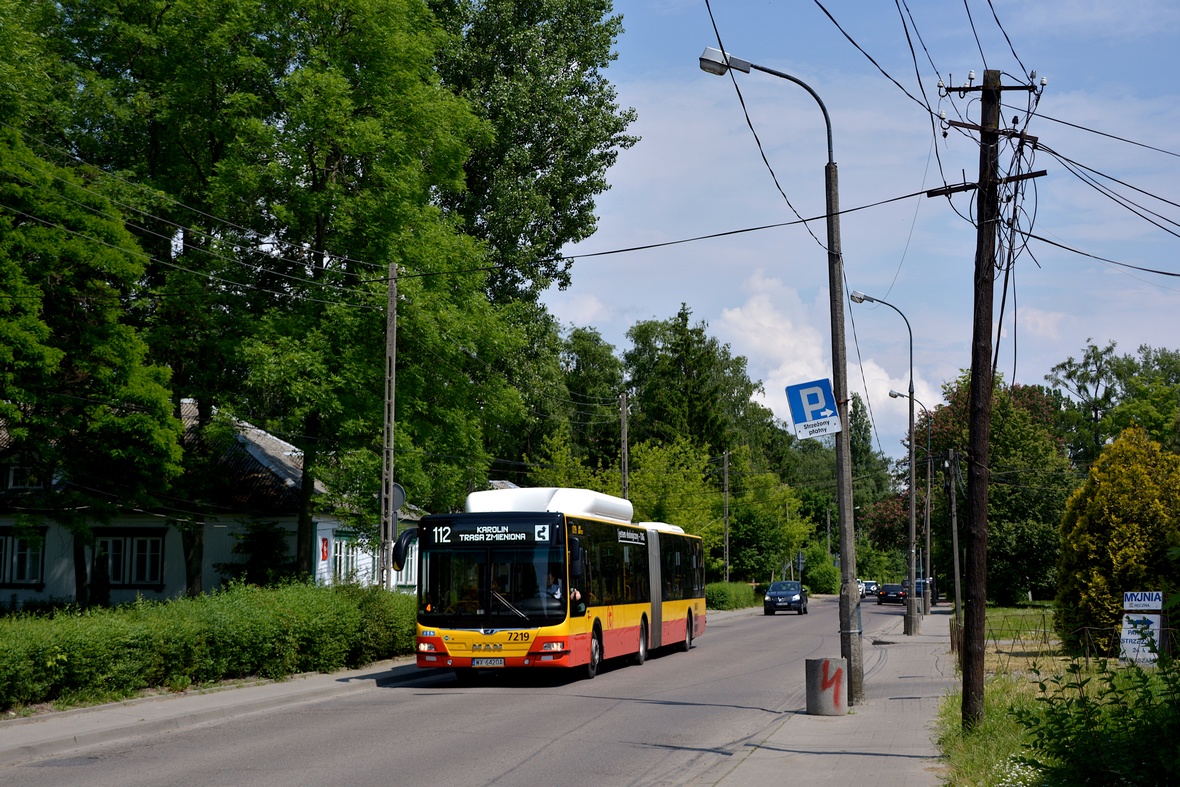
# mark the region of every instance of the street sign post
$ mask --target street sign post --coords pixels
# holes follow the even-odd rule
[[[1152,663],[1156,661],[1156,656],[1164,645],[1162,640],[1161,617],[1163,602],[1163,591],[1134,591],[1123,593],[1123,605],[1124,613],[1122,622],[1120,655],[1123,660],[1141,663]]]

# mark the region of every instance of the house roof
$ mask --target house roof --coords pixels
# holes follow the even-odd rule
[[[303,463],[303,452],[295,446],[243,420],[234,418],[235,442],[219,459],[224,481],[214,492],[214,504],[230,508],[268,514],[292,513],[298,510]],[[185,398],[180,405],[187,440],[195,435],[198,417],[196,401]],[[315,490],[318,494],[325,491],[323,484],[317,480]]]
[[[228,513],[270,516],[293,515],[299,511],[303,464],[303,451],[296,446],[244,420],[233,418],[234,442],[217,460],[218,475],[202,496],[213,506]],[[198,419],[197,402],[192,399],[182,399],[180,417],[184,426],[184,442],[188,447],[196,444]],[[0,500],[9,502],[32,493],[28,490],[9,490],[0,482]],[[416,520],[424,514],[418,507],[406,503],[399,518],[403,520]],[[7,430],[0,422],[0,457],[12,448],[12,442]],[[317,494],[326,492],[326,486],[318,479],[314,486]]]

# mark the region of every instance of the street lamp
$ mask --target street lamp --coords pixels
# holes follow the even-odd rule
[[[910,486],[909,539],[909,591],[907,595],[906,608],[903,630],[905,635],[915,635],[920,633],[920,618],[916,609],[916,526],[915,447],[913,438],[914,416],[913,338],[912,331],[908,319],[896,306],[883,300],[869,296],[859,291],[852,291],[849,296],[855,303],[871,302],[888,306],[900,315],[905,322],[909,336],[910,362],[909,387],[909,464]]]
[[[848,703],[854,705],[863,701],[863,671],[861,641],[858,621],[860,598],[856,583],[855,539],[852,512],[851,454],[848,424],[848,400],[844,318],[842,258],[840,246],[839,209],[837,167],[834,160],[831,121],[824,103],[811,87],[796,77],[734,57],[709,46],[700,57],[700,69],[715,75],[725,75],[731,67],[747,74],[753,69],[787,80],[805,89],[815,100],[822,112],[827,132],[828,163],[825,168],[826,218],[833,370],[833,391],[841,427],[835,435],[837,478],[837,500],[841,561],[840,627],[841,653],[848,667]]]
[[[931,496],[932,459],[931,450],[931,427],[932,417],[930,412],[922,402],[914,397],[913,401],[925,412],[927,421],[926,426],[927,485],[925,507],[925,572],[928,580],[924,591],[923,614],[930,614],[933,601],[933,595],[929,580],[934,576],[932,556],[930,518]],[[890,390],[888,395],[892,398],[903,398],[907,395],[895,390]],[[911,433],[910,440],[914,439]]]

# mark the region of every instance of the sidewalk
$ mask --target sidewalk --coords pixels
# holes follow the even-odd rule
[[[949,635],[951,608],[944,605],[923,618],[920,635],[904,637],[901,617],[891,618],[885,629],[865,631],[862,650],[865,702],[851,707],[845,716],[807,716],[805,691],[798,691],[798,709],[785,713],[764,740],[752,740],[738,753],[694,778],[691,785],[732,785],[796,783],[811,785],[833,784],[878,787],[942,784],[931,728],[941,699],[957,682]],[[366,669],[332,674],[299,676],[283,682],[234,687],[184,696],[164,696],[0,722],[0,767],[77,748],[155,732],[171,730],[301,702],[313,701],[387,683],[412,684],[420,673],[410,658],[376,664]]]
[[[748,742],[746,751],[698,776],[691,784],[749,785],[758,784],[857,785],[861,787],[907,787],[944,784],[936,746],[933,742],[933,723],[943,697],[958,684],[954,657],[950,650],[951,606],[943,604],[922,619],[920,635],[904,636],[902,617],[893,618],[885,629],[864,632],[862,654],[864,673],[864,703],[850,707],[846,716],[807,716],[805,694],[801,694],[799,708],[774,725],[765,740]]]

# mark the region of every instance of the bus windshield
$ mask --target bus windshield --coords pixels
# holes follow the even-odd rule
[[[565,620],[568,606],[568,593],[564,539],[555,538],[542,542],[531,539],[501,542],[476,537],[505,531],[517,531],[516,527],[482,525],[482,531],[470,529],[456,523],[448,527],[435,527],[428,530],[420,544],[422,551],[418,604],[418,619],[424,625],[443,628],[529,628],[556,624]],[[530,524],[528,533],[535,532]]]

